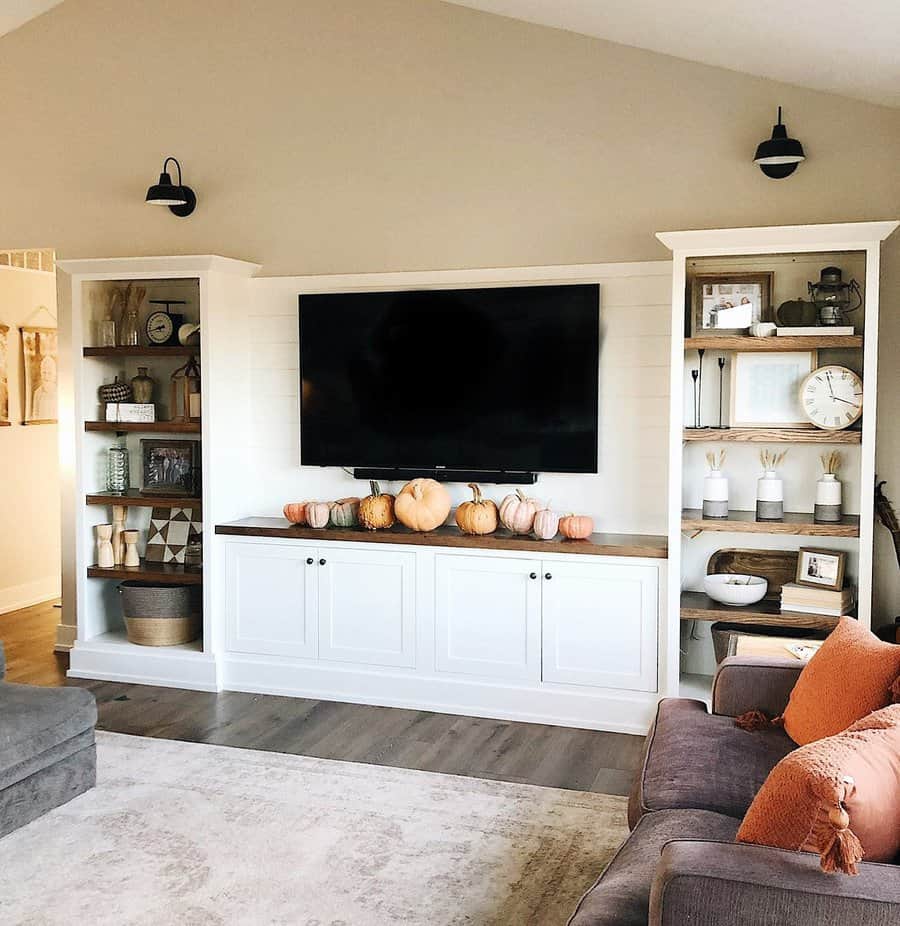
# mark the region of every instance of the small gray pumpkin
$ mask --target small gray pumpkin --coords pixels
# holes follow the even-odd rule
[[[98,396],[101,403],[113,403],[128,402],[132,396],[132,390],[130,385],[126,383],[120,383],[117,376],[113,383],[109,383],[101,385],[98,390]]]

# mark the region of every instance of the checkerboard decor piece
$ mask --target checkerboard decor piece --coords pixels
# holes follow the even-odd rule
[[[199,538],[202,530],[202,522],[195,519],[194,510],[189,508],[176,508],[154,507],[152,511],[145,556],[146,562],[184,564],[186,547],[191,542]]]

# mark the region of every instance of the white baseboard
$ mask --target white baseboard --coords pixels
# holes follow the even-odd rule
[[[285,659],[228,654],[221,655],[222,687],[229,690],[403,708],[479,717],[645,735],[656,711],[657,694],[545,684],[523,686],[449,675],[424,677],[409,673],[296,663]]]
[[[61,582],[59,574],[55,574],[24,584],[4,588],[0,588],[0,614],[4,614],[56,599],[60,597],[61,591]]]

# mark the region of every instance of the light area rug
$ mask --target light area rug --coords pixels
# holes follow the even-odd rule
[[[0,923],[21,926],[54,926],[58,924],[168,926],[221,924],[295,926],[458,926],[553,926],[565,923],[584,890],[596,879],[626,834],[625,798],[219,746],[98,733],[98,787],[0,840]]]

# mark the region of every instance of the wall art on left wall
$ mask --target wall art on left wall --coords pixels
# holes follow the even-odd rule
[[[23,424],[57,424],[57,330],[52,328],[30,327],[24,325],[21,329],[24,381],[23,404]]]
[[[9,425],[9,400],[8,377],[8,343],[9,327],[0,323],[0,426],[4,426]]]

